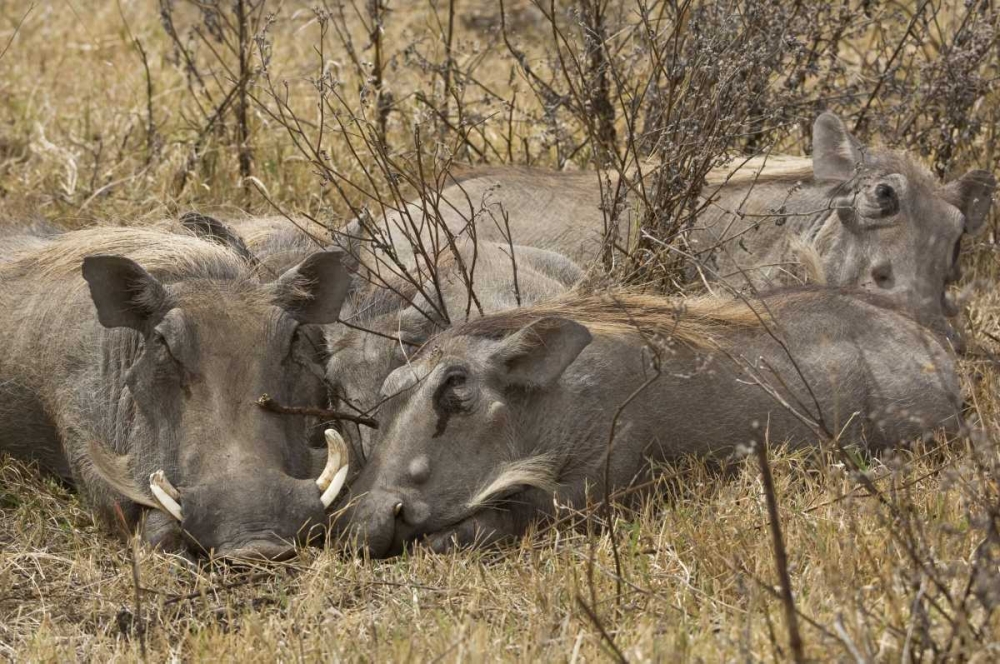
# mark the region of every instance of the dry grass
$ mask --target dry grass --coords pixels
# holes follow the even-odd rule
[[[565,530],[547,533],[501,553],[438,556],[423,551],[389,562],[366,562],[316,550],[305,551],[294,563],[266,570],[211,567],[195,570],[164,556],[140,549],[138,560],[142,586],[142,622],[150,658],[273,660],[369,659],[374,661],[491,659],[592,661],[607,656],[600,634],[579,604],[580,599],[593,607],[610,636],[629,660],[699,659],[785,659],[780,602],[773,593],[774,570],[759,479],[752,464],[725,481],[696,467],[684,473],[683,491],[617,523],[626,585],[618,606],[608,538]],[[948,644],[952,627],[943,614],[915,615],[913,608],[918,591],[945,601],[925,576],[916,571],[907,548],[886,533],[899,525],[873,498],[862,495],[847,474],[786,455],[773,462],[807,656],[814,659],[846,659],[854,648],[869,659],[898,660],[904,649],[923,651],[933,642]],[[1,469],[4,543],[0,569],[0,636],[6,656],[17,660],[136,659],[140,654],[129,547],[97,528],[74,496],[9,463]],[[900,492],[892,500],[918,516],[922,542],[952,594],[961,595],[981,533],[970,521],[984,488],[976,479],[962,447],[953,447],[893,468],[876,466],[880,489]],[[990,649],[937,653],[991,662],[998,655],[1000,626],[996,613],[985,625],[980,614],[967,617],[984,633]]]
[[[751,462],[726,479],[695,465],[637,513],[621,515],[616,530],[624,583],[619,603],[610,540],[606,535],[556,528],[503,552],[437,556],[421,550],[387,563],[355,560],[333,551],[307,550],[291,564],[263,569],[210,566],[195,569],[170,557],[132,546],[97,525],[75,495],[29,468],[0,459],[0,656],[16,661],[121,660],[176,660],[485,660],[594,661],[610,657],[616,647],[627,660],[784,660],[787,643],[760,480]],[[999,508],[1000,379],[992,353],[1000,353],[1000,295],[991,287],[980,289],[968,311],[973,342],[964,363],[969,401],[985,429],[978,447],[962,441],[878,461],[870,469],[884,501],[867,494],[854,476],[837,466],[783,453],[772,459],[806,655],[815,660],[998,660],[1000,651],[1000,543],[987,517]],[[220,137],[182,190],[177,187],[197,124],[182,72],[168,61],[169,45],[150,1],[62,2],[36,4],[0,64],[0,219],[48,219],[68,227],[108,221],[140,223],[189,209],[266,211],[269,205],[236,178],[236,151]],[[317,184],[314,170],[267,115],[257,109],[253,118],[256,174],[276,203],[336,220],[348,213],[343,200]],[[290,80],[291,104],[309,117],[316,27],[306,3],[285,2],[272,28],[274,76]],[[463,64],[479,58],[482,83],[528,98],[523,81],[513,76],[496,34],[476,31],[489,22],[491,2],[468,0],[484,18],[463,23],[456,43]],[[410,42],[432,51],[439,31],[423,2],[417,11],[396,10],[387,32],[401,72]],[[402,110],[389,116],[389,141],[408,146],[420,106],[408,93],[433,83],[433,74],[399,76],[393,93]],[[529,124],[534,109],[528,101],[515,118],[533,161],[552,166],[557,158],[544,129]],[[967,279],[997,284],[996,246],[990,234],[969,251]],[[146,75],[132,35],[149,55],[157,154],[148,159]],[[0,6],[0,51],[29,7],[29,0],[12,0]],[[991,128],[957,163],[995,167]],[[532,36],[532,8],[510,1],[525,35]],[[334,140],[332,162],[356,178],[357,169]],[[350,69],[333,54],[327,57],[353,86]],[[844,52],[842,65],[851,68],[864,49]],[[142,584],[137,608],[132,555]]]

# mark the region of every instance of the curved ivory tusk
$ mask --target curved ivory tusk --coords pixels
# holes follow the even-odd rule
[[[395,504],[393,508],[393,513],[394,517],[398,517],[401,513],[403,509],[403,502],[401,501]]]
[[[325,429],[324,434],[328,448],[328,455],[327,462],[323,471],[316,482],[320,490],[325,492],[331,484],[334,477],[342,467],[347,465],[347,447],[345,442],[341,435],[335,430],[331,429]]]
[[[161,507],[178,521],[183,521],[182,511],[179,503],[180,495],[178,491],[172,486],[162,470],[158,470],[150,475],[149,481],[151,491]]]
[[[336,474],[328,488],[321,494],[321,499],[324,509],[329,508],[343,487],[349,468],[346,463]]]

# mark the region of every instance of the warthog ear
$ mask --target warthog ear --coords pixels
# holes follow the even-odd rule
[[[212,217],[196,212],[188,212],[181,216],[180,221],[181,225],[198,236],[226,247],[241,257],[252,266],[259,267],[260,263],[256,256],[249,249],[242,238],[229,226]]]
[[[332,250],[314,253],[295,267],[285,272],[276,282],[275,304],[283,308],[293,317],[303,323],[312,324],[328,324],[336,322],[350,286],[350,276],[342,261],[342,252]]]
[[[817,117],[813,127],[813,165],[814,177],[819,180],[828,180],[845,181],[854,177],[856,165],[862,160],[861,145],[848,131],[843,122],[833,113],[825,112]]]
[[[982,230],[989,213],[997,183],[994,174],[984,170],[972,170],[946,186],[945,198],[960,209],[965,218],[965,233],[973,235]]]
[[[83,277],[87,281],[100,323],[107,328],[130,327],[147,335],[170,308],[168,294],[163,285],[134,261],[125,257],[112,255],[96,255],[84,257],[82,269]]]
[[[528,387],[544,387],[556,381],[592,340],[589,330],[579,323],[565,318],[549,317],[531,323],[506,339],[493,356],[493,360],[505,373],[505,378],[510,384]]]

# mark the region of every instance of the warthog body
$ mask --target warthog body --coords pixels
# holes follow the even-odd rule
[[[648,463],[690,455],[726,454],[758,437],[797,445],[815,443],[825,430],[841,436],[841,442],[880,447],[916,437],[935,427],[958,428],[961,401],[951,354],[939,338],[910,318],[875,301],[832,290],[797,290],[771,294],[751,304],[706,298],[682,303],[642,296],[567,297],[564,301],[483,317],[444,332],[388,377],[383,387],[382,427],[371,460],[351,487],[353,499],[345,515],[348,538],[357,538],[376,557],[399,552],[407,542],[426,536],[439,549],[520,534],[537,517],[552,513],[553,502],[582,508],[589,496],[603,497],[605,460],[617,412],[609,470],[610,490],[626,487],[648,472]],[[662,371],[656,378],[650,340],[657,345]]]
[[[224,556],[282,556],[313,527],[326,523],[318,479],[328,457],[322,431],[304,417],[268,413],[254,403],[264,392],[283,404],[319,407],[328,405],[320,325],[336,321],[349,279],[336,252],[318,252],[271,283],[261,283],[244,261],[227,249],[192,237],[145,230],[103,228],[67,233],[0,266],[0,326],[5,341],[0,349],[0,449],[20,458],[34,460],[80,487],[101,515],[114,523],[117,503],[131,527],[145,514],[144,535],[150,542]]]
[[[978,232],[986,219],[996,182],[993,174],[976,170],[945,186],[907,153],[859,145],[836,116],[826,113],[815,120],[813,159],[791,158],[756,159],[710,173],[702,193],[706,202],[683,247],[706,280],[724,280],[742,289],[749,284],[759,288],[800,283],[804,261],[827,285],[859,288],[880,293],[937,325],[946,309],[945,286],[957,277],[958,246],[963,235]],[[598,174],[504,167],[473,170],[459,182],[445,188],[436,207],[444,224],[461,236],[473,224],[480,240],[501,241],[506,231],[502,214],[506,213],[513,242],[557,251],[583,265],[590,265],[601,256],[606,222]],[[424,203],[412,203],[405,213],[392,212],[379,222],[399,248],[403,229],[419,226]],[[627,246],[634,237],[636,200],[629,196],[619,216],[617,244]],[[613,175],[610,190],[617,185]]]

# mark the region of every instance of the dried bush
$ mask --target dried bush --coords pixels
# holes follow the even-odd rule
[[[427,243],[414,231],[394,246],[380,219],[416,200],[433,226],[456,164],[509,164],[598,171],[608,229],[627,210],[637,222],[625,237],[612,237],[602,265],[608,279],[673,293],[687,288],[683,256],[670,249],[698,213],[704,173],[734,157],[810,151],[812,119],[824,108],[838,112],[863,139],[918,151],[942,177],[975,167],[998,171],[1000,12],[987,0],[848,0],[832,3],[767,0],[378,0],[274,1],[161,0],[159,17],[107,2],[85,14],[16,0],[0,9],[0,218],[45,215],[65,224],[162,216],[179,208],[224,206],[254,213],[278,210],[311,231],[333,232],[355,218],[381,257],[370,278],[385,288],[407,280],[435,306],[436,266],[457,257],[454,235],[443,228]],[[722,480],[694,461],[665,473],[666,504],[647,500],[637,510],[593,515],[605,533],[551,528],[501,556],[474,554],[444,559],[419,550],[401,562],[357,564],[330,553],[307,552],[282,573],[178,566],[166,558],[111,545],[72,495],[19,465],[0,460],[0,653],[24,660],[140,656],[140,633],[152,658],[215,656],[292,659],[442,657],[537,659],[613,656],[628,658],[783,659],[795,651],[774,612],[795,616],[804,657],[867,660],[989,660],[1000,646],[1000,408],[996,354],[1000,349],[1000,299],[992,288],[975,294],[969,315],[975,343],[964,361],[975,433],[967,441],[939,441],[878,460],[829,453],[818,462],[775,449]],[[969,249],[967,279],[994,283],[997,279],[995,228]],[[474,308],[474,263],[461,267]]]

